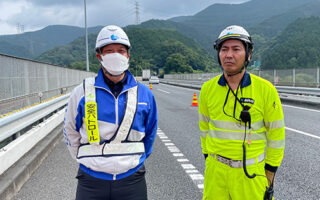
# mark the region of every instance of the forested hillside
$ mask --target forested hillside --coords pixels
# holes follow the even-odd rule
[[[271,69],[275,68],[275,67],[279,69],[296,68],[319,67],[320,65],[320,24],[320,17],[311,17],[309,18],[302,18],[297,20],[291,24],[275,39],[270,48],[266,50],[265,55],[262,61],[263,64],[262,69]]]
[[[33,59],[43,53],[57,46],[61,45],[65,45],[69,43],[79,37],[85,35],[84,28],[72,26],[60,25],[51,25],[53,26],[48,26],[40,30],[32,32],[27,32],[22,34],[10,35],[0,35],[0,53],[9,54],[9,55]],[[97,33],[102,27],[88,27],[88,33]]]
[[[250,33],[254,34],[258,34],[264,37],[268,38],[268,39],[278,35],[280,33],[287,27],[287,25],[293,22],[297,19],[300,18],[304,18],[312,16],[320,16],[320,1],[315,1],[303,5],[298,7],[295,7],[291,9],[286,12],[279,15],[276,15],[250,28],[249,29]]]
[[[306,34],[302,37],[304,42],[310,42],[311,49],[301,49],[302,38],[299,31],[308,32],[300,27],[305,26],[303,19],[294,22],[299,18],[304,18],[314,16],[320,16],[320,0],[252,0],[241,4],[214,4],[191,16],[176,17],[168,20],[150,20],[137,25],[130,25],[125,27],[133,46],[132,50],[131,67],[135,72],[140,73],[142,68],[150,68],[155,71],[161,68],[167,73],[177,73],[204,71],[211,71],[218,68],[214,58],[216,52],[212,46],[222,29],[233,24],[244,26],[252,36],[254,43],[253,63],[262,63],[262,68],[285,68],[319,66],[317,59],[318,50],[313,47],[319,44],[315,34]],[[28,32],[21,34],[0,36],[0,53],[27,58],[80,69],[85,69],[85,51],[84,28],[60,25],[52,25],[38,31]],[[88,27],[89,36],[90,68],[97,71],[100,67],[95,57],[94,46],[96,35],[102,27]],[[307,24],[319,19],[313,17],[306,20]],[[303,59],[308,56],[308,61]]]
[[[212,56],[211,56],[199,46],[196,42],[174,30],[164,30],[133,28],[134,27],[125,29],[129,37],[132,47],[131,51],[130,70],[135,73],[140,74],[142,69],[152,69],[155,73],[161,68],[167,73],[180,73],[205,72],[212,71],[218,68]],[[85,52],[84,37],[80,37],[66,46],[57,47],[43,54],[37,60],[79,69],[85,69]],[[96,34],[91,34],[89,37],[89,57],[91,70],[96,71],[100,68],[100,65],[95,57],[95,52],[94,50]]]

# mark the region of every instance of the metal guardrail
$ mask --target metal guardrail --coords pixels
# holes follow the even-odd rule
[[[61,96],[57,98],[52,100],[38,105],[31,108],[11,115],[4,118],[0,119],[0,142],[1,142],[12,136],[16,134],[20,131],[38,121],[63,106],[65,106],[70,95],[71,94],[66,94],[68,95]],[[291,87],[283,86],[276,86],[279,93],[296,94],[311,96],[315,96],[320,97],[320,88]],[[175,85],[187,87],[195,89],[201,89],[202,82],[192,81],[192,84],[187,84],[185,80],[182,83],[179,81],[160,80],[160,82]]]
[[[276,86],[277,91],[280,93],[292,94],[299,95],[303,95],[320,97],[320,88],[316,88],[298,87],[280,86]],[[169,84],[174,85],[186,87],[194,89],[201,89],[201,85],[204,83],[201,81],[189,80],[191,81],[185,80],[161,80],[160,78],[160,82]]]
[[[5,99],[0,99],[0,104],[1,104],[14,101],[21,99],[24,99],[30,97],[38,97],[39,99],[40,104],[42,99],[42,96],[46,93],[48,93],[54,91],[59,91],[60,93],[61,94],[66,93],[67,89],[69,88],[73,88],[78,85],[80,84],[74,84],[76,85],[72,85],[67,87],[57,88],[46,91],[41,91],[24,95],[17,96]]]
[[[67,101],[70,95],[71,94],[68,94],[61,96],[54,99],[50,101],[43,103],[40,104],[28,109],[8,116],[0,119],[0,142],[1,142],[13,136],[21,131],[27,127],[44,118],[51,113],[52,113],[59,109],[67,104]]]
[[[276,86],[276,88],[280,94],[281,93],[294,94],[299,95],[297,94],[311,96],[316,96],[320,97],[320,88],[312,88],[300,87],[296,87],[280,86]]]

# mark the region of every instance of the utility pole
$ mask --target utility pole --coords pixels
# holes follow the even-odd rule
[[[136,25],[140,24],[140,15],[139,8],[139,4],[136,0],[135,4],[136,16]],[[136,63],[135,68],[135,74],[137,77],[137,70],[138,66]]]
[[[84,5],[85,21],[85,35],[86,51],[86,70],[89,71],[89,64],[88,49],[88,38],[87,27],[87,23],[86,8],[86,0],[84,0]]]
[[[140,24],[140,16],[139,7],[139,3],[137,2],[135,3],[136,15],[136,24]]]

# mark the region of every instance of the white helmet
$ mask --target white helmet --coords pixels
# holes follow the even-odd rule
[[[129,50],[131,46],[129,40],[129,39],[127,35],[123,30],[123,29],[117,26],[113,25],[110,25],[103,28],[102,28],[97,37],[96,44],[95,48],[96,52],[100,53],[100,49],[105,46],[111,44],[115,43],[122,44],[128,47]]]
[[[253,43],[249,34],[243,27],[235,25],[231,25],[233,26],[229,26],[222,31],[217,39],[214,44],[214,48],[217,50],[219,50],[223,42],[230,39],[235,39],[243,41],[249,49],[252,49],[253,47]]]
[[[247,31],[242,27],[237,25],[233,25],[226,27],[220,34],[218,38],[214,43],[214,50],[215,48],[218,52],[218,61],[221,66],[221,62],[219,56],[220,49],[224,41],[231,39],[236,39],[241,41],[244,43],[246,52],[245,59],[245,68],[249,63],[249,54],[251,54],[253,50],[253,43],[251,37]]]

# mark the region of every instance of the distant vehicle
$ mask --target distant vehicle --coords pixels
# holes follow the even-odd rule
[[[148,69],[144,69],[142,72],[142,80],[144,81],[148,81],[150,78],[150,70]]]
[[[149,80],[149,84],[159,84],[159,78],[156,76],[151,76],[151,78]]]

